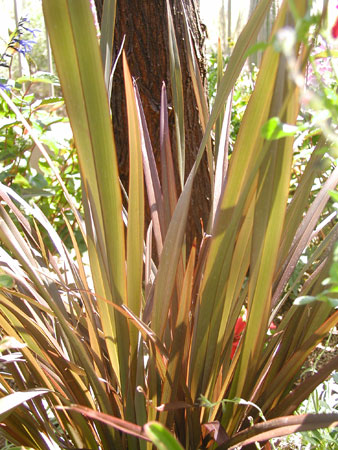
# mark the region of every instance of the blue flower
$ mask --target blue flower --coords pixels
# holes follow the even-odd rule
[[[32,34],[35,39],[36,35],[40,30],[36,29],[29,28],[29,21],[26,16],[19,20],[16,31],[12,35],[10,43],[8,45],[6,50],[3,55],[0,55],[0,66],[10,68],[11,62],[14,52],[18,52],[24,56],[28,53],[31,52],[33,44],[36,44],[36,40],[26,39],[23,36],[28,33]]]
[[[10,92],[10,87],[6,84],[4,84],[0,83],[0,89],[5,90],[8,92]]]
[[[18,41],[20,45],[18,49],[19,53],[20,53],[23,55],[25,55],[27,53],[31,52],[32,48],[32,44],[36,44],[36,42],[37,41],[20,39],[19,41]]]
[[[27,32],[31,33],[35,39],[37,37],[37,33],[41,32],[41,30],[37,29],[33,29],[26,27],[22,26],[23,29]]]
[[[37,29],[33,29],[27,26],[30,22],[28,18],[26,17],[22,17],[19,22],[18,25],[18,30],[21,35],[24,32],[21,30],[25,30],[27,32],[32,34],[35,39],[37,37],[37,33],[41,31],[42,30]]]

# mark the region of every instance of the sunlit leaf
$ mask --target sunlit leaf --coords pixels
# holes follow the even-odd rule
[[[271,140],[275,140],[283,138],[283,137],[292,136],[298,131],[298,127],[282,123],[278,117],[272,117],[263,125],[262,130],[262,136],[266,139]]]
[[[151,422],[144,425],[145,432],[148,437],[156,446],[160,450],[183,450],[183,447],[179,443],[167,429],[161,424],[157,422]]]
[[[38,396],[48,394],[46,393],[51,392],[47,389],[33,389],[28,391],[22,392],[17,392],[8,395],[0,399],[0,420],[3,421],[15,408],[24,403]]]
[[[270,44],[270,43],[263,42],[259,42],[255,44],[247,51],[246,55],[247,57],[256,53],[260,51],[265,51]]]
[[[327,303],[334,308],[338,307],[338,299],[335,299],[322,294],[317,297],[309,296],[303,296],[299,297],[294,301],[294,305],[301,306],[311,303],[315,301],[322,301]]]
[[[47,72],[38,71],[33,74],[29,76],[23,76],[16,79],[16,82],[21,83],[27,82],[28,81],[32,83],[42,83],[53,84],[56,86],[60,86],[59,78],[54,74]]]
[[[11,276],[4,274],[0,274],[0,287],[4,287],[10,289],[14,286],[14,280]]]

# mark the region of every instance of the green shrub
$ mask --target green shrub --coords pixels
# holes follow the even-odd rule
[[[73,227],[83,250],[84,244],[73,214],[64,197],[62,189],[50,165],[40,152],[22,122],[10,108],[4,99],[0,97],[0,160],[1,170],[0,181],[11,188],[28,202],[34,201],[39,203],[39,207],[53,225],[60,236],[69,248],[72,244],[64,218],[60,214],[61,210]],[[32,91],[34,86],[51,85],[59,86],[58,77],[46,72],[36,71],[29,76],[19,77],[14,80],[8,77],[0,79],[14,104],[20,111],[25,120],[30,124],[34,131],[35,135],[44,146],[47,153],[51,158],[58,171],[62,174],[63,180],[77,208],[81,210],[81,183],[76,151],[72,142],[72,135],[68,118],[64,117],[63,108],[64,102],[62,97],[42,98]],[[0,63],[10,76],[13,72],[13,63],[18,53],[27,59],[36,45],[34,39],[38,34],[38,30],[33,29],[28,19],[24,18],[19,21],[18,28],[11,34],[8,45],[0,59]],[[48,241],[48,235],[41,230],[43,238]],[[52,244],[48,244],[48,248],[52,249]]]

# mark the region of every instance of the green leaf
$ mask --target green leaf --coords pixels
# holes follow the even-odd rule
[[[329,191],[329,194],[332,199],[336,202],[338,202],[338,192],[336,191],[331,191],[333,190]]]
[[[318,59],[332,57],[337,58],[338,56],[338,50],[332,49],[329,52],[326,50],[318,53],[313,56],[314,59]]]
[[[114,36],[115,21],[116,15],[116,0],[105,0],[103,3],[103,9],[101,23],[101,30],[100,47],[101,55],[104,71],[104,75],[106,88],[108,93],[108,98],[112,97],[111,96],[111,70],[112,52]]]
[[[1,274],[0,277],[0,287],[4,287],[10,289],[14,286],[14,279],[10,276],[5,274]]]
[[[13,184],[16,184],[23,188],[30,188],[31,186],[31,185],[28,180],[19,173],[17,173],[13,181]]]
[[[259,42],[250,47],[246,54],[246,58],[247,57],[256,53],[260,51],[263,51],[267,49],[269,45],[272,45],[268,42]]]
[[[34,176],[29,178],[29,181],[32,187],[42,189],[48,186],[48,182],[47,181],[43,175],[39,173],[38,173]]]
[[[16,81],[16,82],[21,83],[27,82],[28,81],[32,83],[36,83],[38,82],[42,83],[53,84],[56,86],[60,86],[60,83],[58,77],[54,74],[47,72],[46,72],[39,71],[29,76],[25,76],[19,77]]]
[[[27,200],[38,197],[51,197],[53,194],[53,189],[48,190],[48,191],[43,189],[37,188],[27,188],[29,189],[25,189],[20,192],[21,197]]]
[[[183,448],[180,444],[168,430],[161,424],[157,422],[148,422],[144,427],[145,432],[148,438],[156,445],[159,450],[183,450]]]
[[[261,133],[264,138],[268,140],[277,140],[289,136],[294,136],[297,131],[299,127],[286,124],[281,122],[281,120],[277,117],[272,117],[264,124],[262,128]]]
[[[281,417],[257,424],[234,435],[227,443],[227,448],[234,448],[236,444],[247,445],[255,442],[266,441],[273,438],[288,435],[298,431],[314,430],[320,428],[326,428],[330,426],[336,426],[338,422],[338,414],[306,414],[302,415],[298,415]]]
[[[63,97],[47,97],[49,98],[45,98],[40,101],[34,102],[34,107],[46,105],[55,104],[59,104],[64,102],[64,101]]]
[[[317,297],[313,296],[302,296],[297,298],[293,303],[294,305],[301,306],[311,303],[315,301],[320,301],[328,303],[328,304],[334,308],[338,307],[338,299],[332,298],[322,294]]]
[[[303,296],[296,298],[293,303],[294,305],[301,306],[311,303],[315,301],[317,301],[317,297],[313,296]]]
[[[4,117],[5,118],[1,118],[0,125],[0,130],[5,129],[3,128],[8,128],[11,126],[13,126],[19,123],[16,118]],[[6,159],[2,156],[1,154],[1,159]]]
[[[334,308],[338,308],[338,299],[330,297],[325,297],[321,298],[320,296],[319,300],[322,301],[324,301]]]

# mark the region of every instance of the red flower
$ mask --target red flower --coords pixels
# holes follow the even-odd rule
[[[241,318],[243,317],[239,317],[235,325],[235,330],[234,337],[238,339],[240,339],[241,334],[245,327],[246,326],[246,322]]]
[[[270,330],[275,330],[277,327],[272,321],[269,327]]]
[[[241,318],[243,317],[239,317],[237,320],[236,325],[235,323],[234,337],[232,345],[231,355],[230,358],[232,359],[239,344],[239,343],[241,336],[242,333],[246,325],[246,322]]]
[[[235,325],[234,336],[230,358],[232,359],[239,344],[239,343],[242,333],[246,326],[246,322],[241,318],[243,317],[239,317],[237,320]],[[270,330],[275,330],[277,327],[272,321],[269,327]]]
[[[336,39],[338,36],[338,16],[331,30],[331,34],[334,39]]]

